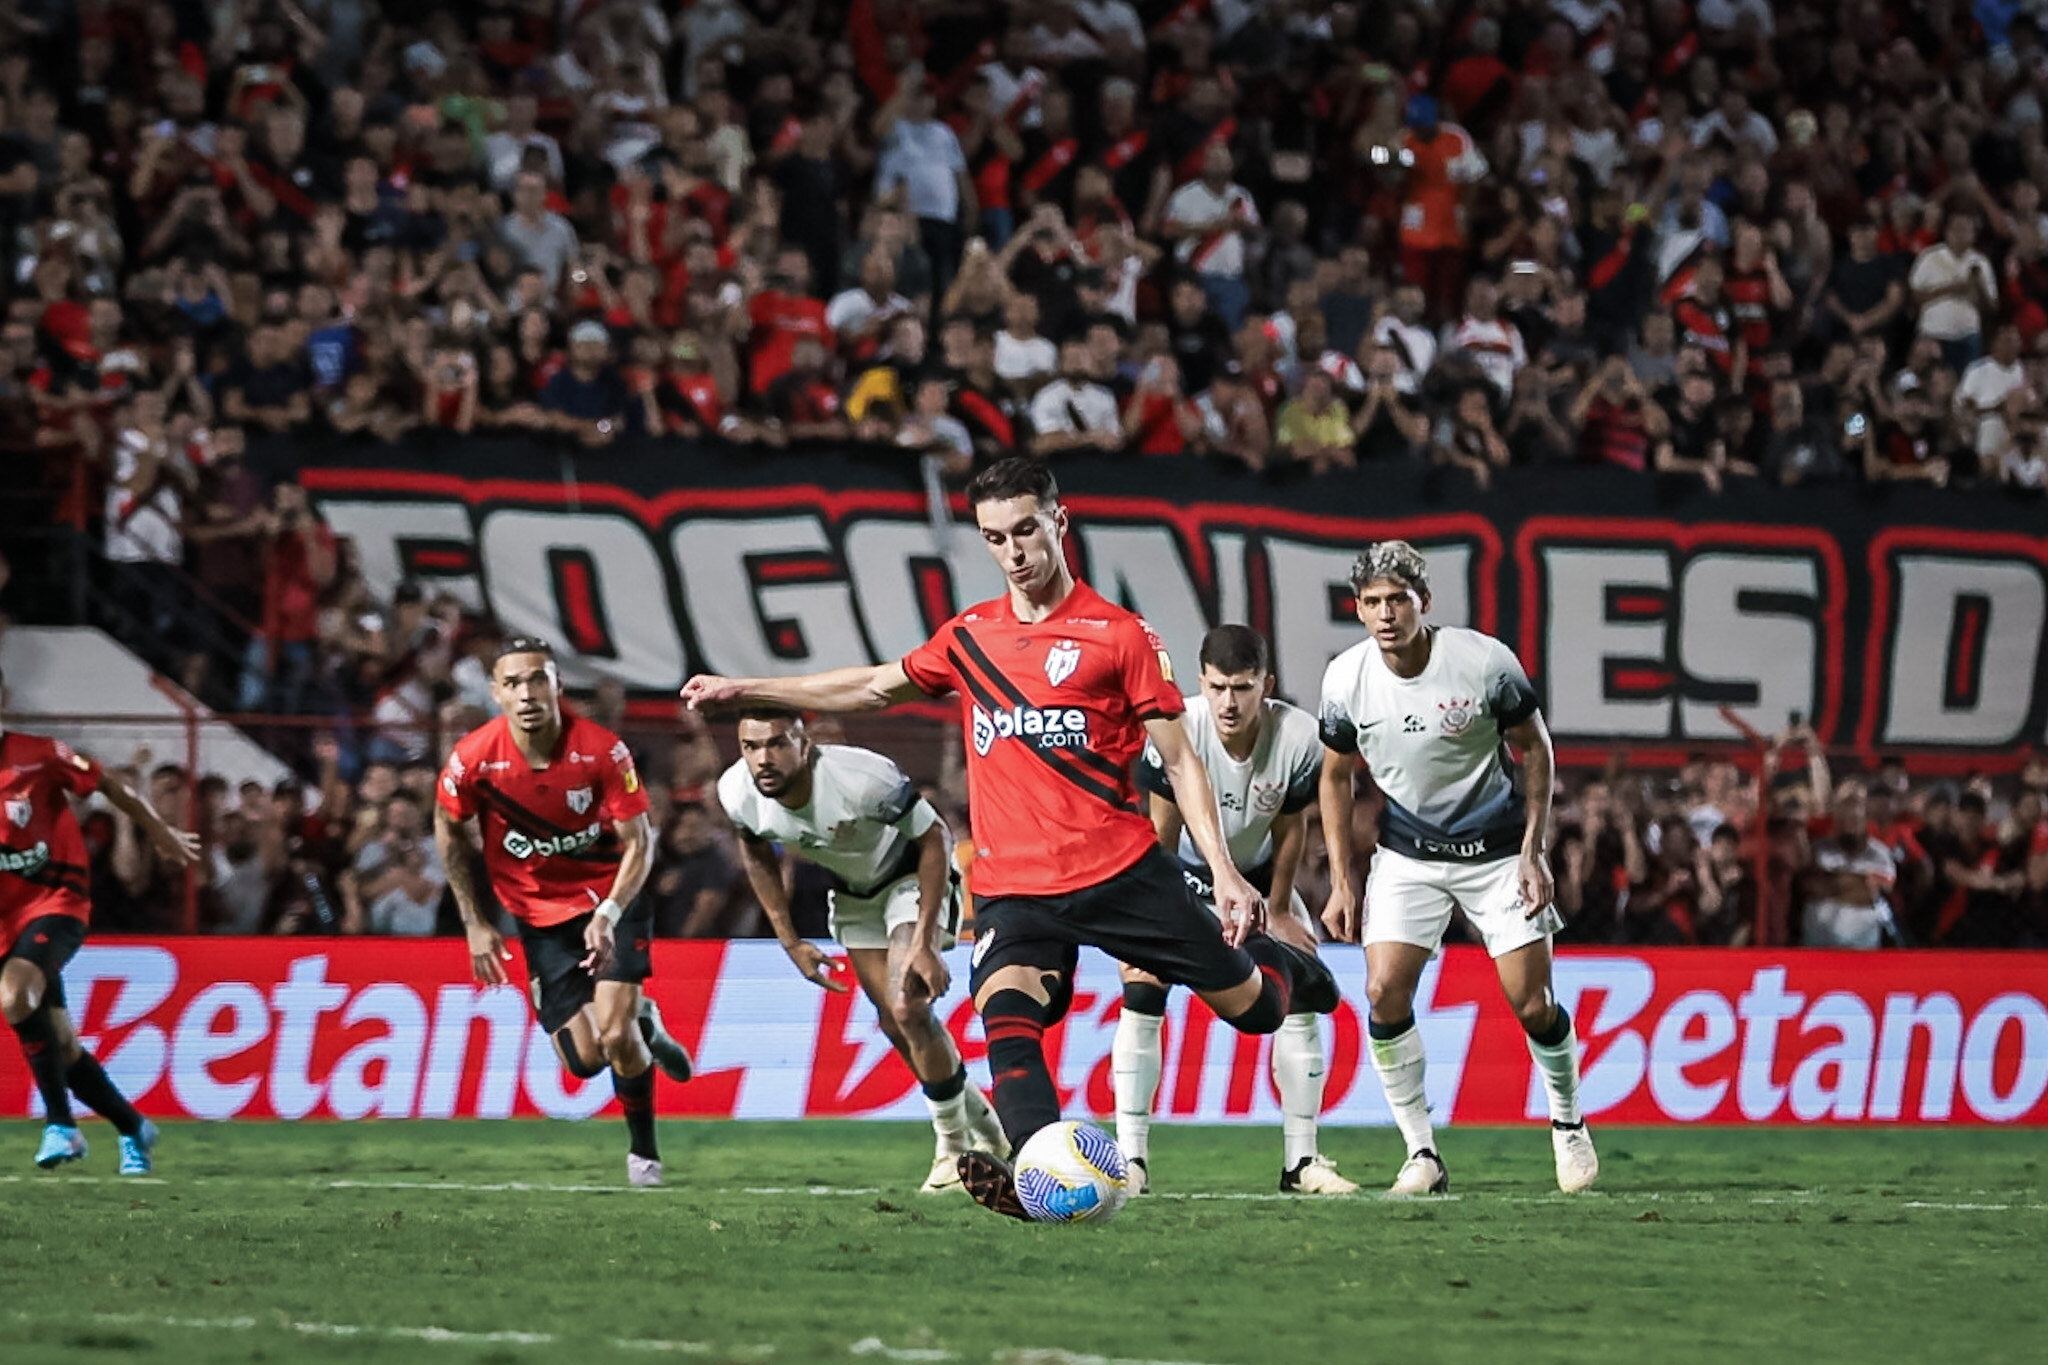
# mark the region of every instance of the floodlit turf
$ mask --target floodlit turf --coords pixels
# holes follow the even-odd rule
[[[1278,1135],[1264,1130],[1163,1128],[1154,1136],[1158,1196],[1138,1200],[1106,1228],[1026,1227],[913,1191],[929,1160],[928,1130],[865,1124],[666,1124],[667,1190],[626,1192],[618,1122],[168,1126],[155,1182],[115,1181],[112,1135],[95,1124],[91,1159],[54,1175],[34,1171],[32,1126],[0,1124],[0,1361],[382,1361],[913,1360],[1055,1365],[1087,1356],[1232,1365],[1369,1361],[2032,1361],[2042,1359],[2048,1216],[2037,1133],[1597,1130],[1605,1168],[1601,1193],[1569,1199],[1555,1194],[1545,1130],[1444,1132],[1456,1198],[1410,1202],[1200,1198],[1273,1192]],[[1389,1131],[1334,1131],[1324,1145],[1345,1171],[1374,1185],[1391,1177],[1398,1142]]]

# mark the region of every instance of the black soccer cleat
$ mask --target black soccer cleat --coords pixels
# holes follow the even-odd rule
[[[1335,976],[1317,956],[1278,939],[1273,942],[1288,959],[1293,981],[1293,1012],[1334,1013],[1341,1003],[1341,991]]]
[[[694,1074],[694,1061],[689,1051],[666,1030],[658,1007],[652,998],[642,995],[639,1006],[638,1027],[656,1065],[667,1078],[676,1083],[688,1082]]]
[[[977,1203],[994,1212],[1021,1221],[1031,1221],[1018,1195],[1012,1167],[1000,1158],[984,1152],[970,1151],[958,1156],[957,1167],[962,1185]]]

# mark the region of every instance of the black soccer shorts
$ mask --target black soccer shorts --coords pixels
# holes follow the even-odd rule
[[[41,970],[46,982],[44,1001],[49,1009],[67,1009],[60,973],[82,946],[86,938],[88,927],[85,921],[69,915],[44,915],[29,920],[21,926],[8,950],[0,956],[0,964],[15,959],[31,962]]]
[[[1043,897],[1000,897],[978,902],[970,995],[978,996],[984,980],[1001,967],[1019,965],[1063,973],[1063,983],[1049,1006],[1047,1023],[1057,1022],[1071,1002],[1071,984],[1080,946],[1091,946],[1167,982],[1201,991],[1226,989],[1241,984],[1257,970],[1249,954],[1225,942],[1217,918],[1194,897],[1177,861],[1156,845],[1129,869],[1099,884],[1063,895]]]
[[[651,958],[652,918],[650,903],[644,898],[618,921],[614,933],[614,950],[608,965],[595,977],[581,965],[588,954],[583,938],[591,918],[590,913],[541,929],[520,920],[519,935],[527,969],[531,998],[540,1023],[551,1034],[568,1024],[584,1006],[593,1002],[598,981],[640,984],[652,975]]]

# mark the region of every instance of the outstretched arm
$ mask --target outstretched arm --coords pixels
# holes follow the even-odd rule
[[[884,664],[852,667],[789,678],[730,678],[714,675],[694,675],[680,692],[686,705],[701,710],[757,703],[819,712],[855,712],[880,710],[922,695],[921,690],[909,680],[900,660]]]

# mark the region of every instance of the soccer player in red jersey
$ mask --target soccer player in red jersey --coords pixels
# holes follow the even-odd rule
[[[439,781],[436,839],[467,935],[475,979],[486,986],[504,985],[510,952],[483,906],[484,885],[516,921],[535,1007],[568,1072],[586,1080],[609,1066],[629,1129],[628,1178],[636,1186],[659,1185],[662,1175],[654,1127],[652,1066],[681,1082],[692,1072],[688,1053],[667,1034],[640,985],[651,973],[651,911],[636,902],[648,874],[652,849],[647,800],[626,744],[611,732],[562,706],[555,658],[547,643],[524,636],[505,642],[493,664],[491,686],[502,715],[457,741]]]
[[[0,728],[0,1013],[15,1030],[46,1113],[46,1130],[35,1163],[47,1169],[83,1158],[89,1149],[69,1105],[72,1095],[114,1124],[121,1137],[121,1174],[148,1175],[158,1134],[112,1083],[96,1058],[80,1046],[67,1010],[60,972],[85,941],[90,918],[88,863],[83,834],[67,798],[98,793],[139,825],[167,858],[184,867],[199,857],[199,837],[173,828],[122,780],[59,741]]]
[[[1092,945],[1163,980],[1192,987],[1218,1015],[1243,1032],[1270,1033],[1297,1007],[1328,1013],[1339,1001],[1334,978],[1314,957],[1263,934],[1264,902],[1230,858],[1211,785],[1181,726],[1184,705],[1163,644],[1143,621],[1072,578],[1062,549],[1069,521],[1050,470],[1037,460],[1011,457],[975,477],[967,494],[984,542],[1009,581],[1006,596],[964,610],[903,660],[791,678],[692,677],[681,694],[694,707],[755,703],[828,711],[874,710],[924,695],[961,694],[975,859],[970,872],[978,925],[970,990],[985,1025],[997,1112],[1013,1150],[1059,1117],[1059,1098],[1043,1056],[1042,1036],[1069,1008],[1079,945]],[[1196,901],[1137,803],[1131,764],[1150,738],[1179,796],[1187,830],[1213,873],[1216,919]],[[960,1156],[962,1183],[986,1207],[1023,1219],[1009,1165],[985,1152]]]

